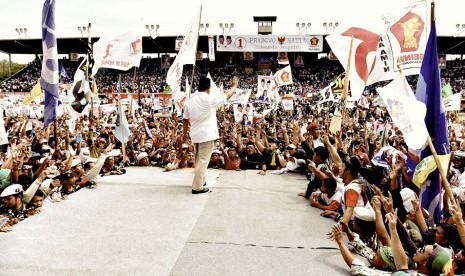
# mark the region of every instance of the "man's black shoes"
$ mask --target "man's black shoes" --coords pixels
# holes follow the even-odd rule
[[[199,194],[206,193],[210,191],[210,189],[205,187],[206,188],[204,188],[201,190],[192,190],[192,194]]]

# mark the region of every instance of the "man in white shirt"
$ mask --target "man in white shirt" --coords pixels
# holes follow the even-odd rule
[[[238,77],[233,77],[231,89],[224,94],[220,93],[210,93],[210,79],[202,76],[199,81],[198,92],[193,94],[187,101],[184,108],[183,123],[183,140],[187,142],[187,131],[190,123],[190,134],[191,140],[194,145],[195,153],[195,174],[192,185],[192,193],[195,194],[205,193],[209,191],[209,188],[204,187],[205,183],[205,175],[212,152],[214,148],[214,141],[219,139],[219,133],[217,123],[216,111],[219,105],[223,103],[233,95],[238,85],[239,81]]]

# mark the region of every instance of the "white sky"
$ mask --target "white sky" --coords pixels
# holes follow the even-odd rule
[[[56,7],[56,25],[58,37],[81,37],[77,27],[92,22],[92,35],[97,36],[120,33],[127,30],[131,26],[135,26],[142,20],[143,27],[147,24],[160,25],[158,36],[170,36],[183,35],[186,30],[196,8],[201,4],[203,8],[201,22],[210,24],[206,34],[214,35],[223,33],[218,23],[235,23],[231,33],[235,35],[257,34],[257,23],[253,22],[253,16],[277,16],[277,20],[273,25],[273,34],[298,34],[296,23],[312,23],[308,34],[321,34],[326,32],[322,22],[338,22],[340,26],[335,30],[340,32],[352,26],[363,27],[374,31],[381,32],[383,28],[383,22],[379,19],[385,12],[413,1],[403,0],[292,0],[283,1],[278,5],[276,1],[250,0],[236,0],[232,1],[210,0],[182,0],[178,1],[166,0],[162,1],[156,0],[57,0]],[[0,0],[0,39],[9,39],[20,38],[15,28],[28,28],[27,35],[31,38],[40,38],[43,0]],[[457,34],[455,25],[465,23],[465,18],[462,14],[465,10],[465,0],[436,0],[436,14],[438,35],[445,36],[453,36]],[[12,55],[13,61],[23,61],[23,57],[16,55]],[[8,57],[0,53],[0,60]],[[149,35],[146,29],[144,35]],[[461,35],[465,37],[465,30]]]

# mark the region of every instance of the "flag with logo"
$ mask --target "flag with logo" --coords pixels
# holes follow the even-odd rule
[[[278,57],[277,59],[279,64],[284,65],[288,65],[289,63],[288,53],[286,52],[278,52]]]
[[[100,67],[105,68],[109,68],[126,71],[133,67],[139,67],[142,56],[142,36],[136,31],[130,31],[115,37],[103,37],[93,44],[93,55],[95,63],[92,69],[92,75],[95,75]]]
[[[403,134],[405,141],[409,147],[416,150],[422,148],[425,144],[429,135],[424,120],[426,113],[426,107],[424,103],[417,100],[414,95],[405,77],[399,72],[396,77],[392,82],[385,86],[377,89],[395,125],[400,129]]]
[[[55,26],[55,0],[45,0],[42,13],[42,37],[43,57],[41,75],[41,82],[40,86],[44,91],[45,96],[44,109],[44,125],[47,126],[56,119],[57,113],[57,108],[59,99],[58,90],[59,79],[57,41],[55,34],[56,31]]]
[[[181,83],[181,79],[183,71],[183,66],[186,64],[195,64],[196,58],[197,46],[200,23],[200,18],[202,7],[200,6],[199,10],[195,13],[193,18],[190,23],[189,27],[184,37],[182,45],[175,59],[169,69],[167,73],[166,82],[175,91],[180,91]]]
[[[423,188],[426,183],[427,178],[430,173],[437,169],[437,166],[433,156],[431,155],[421,160],[419,164],[415,167],[415,169],[412,180],[414,184],[420,188]],[[441,166],[444,171],[447,171],[449,164],[451,156],[451,154],[447,154],[443,155],[439,155],[438,157],[440,161]]]
[[[317,104],[319,105],[329,101],[334,101],[334,98],[332,90],[331,85],[328,85],[328,86],[324,88],[319,91],[320,96],[322,99]]]
[[[40,84],[40,78],[34,86],[30,93],[30,95],[26,96],[23,101],[23,106],[29,105],[33,103],[32,102],[41,100],[43,97],[43,93]]]
[[[243,60],[252,60],[254,59],[253,52],[249,52],[249,51],[247,52],[243,52]]]
[[[353,48],[350,62],[356,70],[351,70],[349,77],[350,81],[350,87],[353,99],[359,99],[363,91],[365,86],[381,81],[393,79],[398,70],[397,66],[400,66],[404,75],[410,75],[419,73],[429,31],[425,23],[429,21],[427,4],[426,1],[418,1],[394,10],[386,14],[383,19],[388,28],[386,33],[380,35],[363,28],[352,27],[348,29],[340,34],[333,34],[326,37],[327,42],[330,46],[333,53],[339,60],[344,68],[347,66],[346,61],[348,58],[351,39],[353,36]]]
[[[74,77],[73,84],[70,91],[69,98],[70,104],[68,110],[70,114],[71,119],[78,118],[82,113],[86,114],[89,110],[88,105],[90,102],[92,92],[91,91],[89,81],[87,76],[86,78],[86,59],[84,59],[79,66],[76,71]]]
[[[280,86],[293,84],[293,80],[292,75],[291,68],[289,65],[279,70],[274,74],[274,78],[277,83],[278,87]]]
[[[438,59],[437,44],[437,40],[435,23],[433,20],[431,31],[428,40],[417,84],[416,96],[419,101],[425,103],[427,110],[425,121],[430,136],[434,137],[433,142],[436,152],[440,155],[449,154],[450,148],[448,138],[446,117],[441,94],[441,88]],[[431,215],[429,223],[438,223],[441,217],[442,201],[441,193],[442,187],[438,170],[436,170],[429,175],[425,186],[420,193],[421,203],[422,207],[427,209]],[[421,159],[425,158],[432,154],[428,147],[421,151]]]

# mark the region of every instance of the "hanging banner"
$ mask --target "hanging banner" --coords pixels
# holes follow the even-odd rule
[[[253,52],[244,52],[243,55],[243,60],[252,60],[254,59]]]
[[[183,42],[183,37],[181,36],[182,37],[177,37],[175,41],[175,50],[178,51],[180,50]]]
[[[213,36],[209,36],[208,39],[208,51],[209,49],[208,56],[210,61],[215,61],[215,53],[214,42],[214,38]]]
[[[220,36],[217,36],[217,51],[244,52],[250,51],[253,52],[322,52],[323,48],[323,35],[318,35],[314,36],[310,35],[285,35],[281,36],[273,35],[265,35],[267,36],[260,35],[234,36],[227,36],[231,43],[225,43],[220,40]]]
[[[203,60],[203,52],[201,51],[196,51],[196,60]]]

